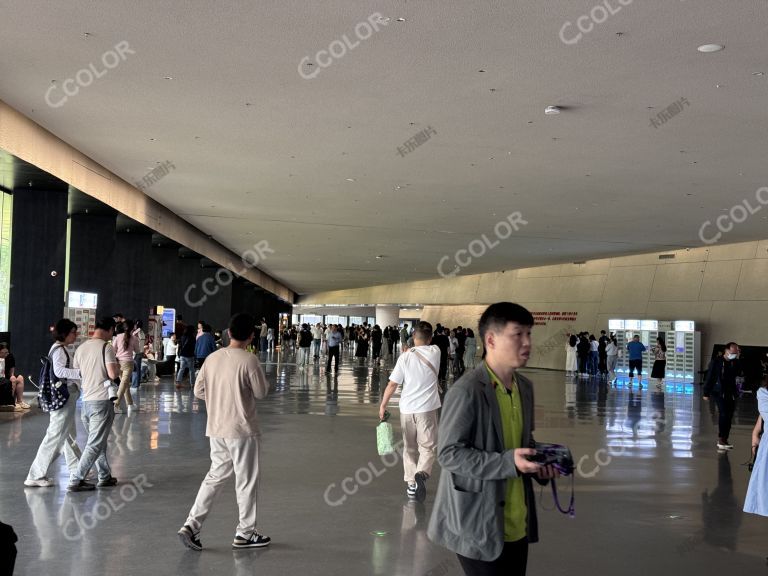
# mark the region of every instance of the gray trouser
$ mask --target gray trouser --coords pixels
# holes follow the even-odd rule
[[[75,419],[78,399],[80,394],[78,386],[71,383],[68,387],[70,396],[65,405],[58,410],[49,413],[49,424],[44,438],[41,443],[27,476],[27,480],[38,480],[48,477],[50,468],[63,450],[69,470],[72,472],[76,469],[81,453],[76,441],[76,426]]]
[[[108,480],[111,476],[111,471],[106,456],[107,443],[114,418],[114,406],[110,400],[83,401],[81,418],[88,437],[87,442],[79,462],[77,469],[70,474],[70,484],[74,484],[85,478],[92,467],[96,465],[99,481]]]
[[[202,524],[209,513],[216,495],[230,476],[235,475],[235,489],[239,512],[239,522],[235,532],[248,538],[256,531],[257,517],[257,500],[259,481],[259,436],[241,438],[210,438],[210,448],[211,466],[201,485],[194,504],[185,523],[197,531],[201,529]]]

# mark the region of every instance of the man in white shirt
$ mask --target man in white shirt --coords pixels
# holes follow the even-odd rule
[[[406,492],[409,499],[423,501],[426,495],[426,481],[429,477],[436,457],[438,417],[437,412],[441,405],[438,390],[438,369],[441,353],[438,347],[430,344],[432,336],[432,326],[427,322],[419,322],[413,334],[414,347],[409,349],[400,356],[391,375],[379,409],[380,420],[384,420],[385,412],[388,402],[397,389],[402,386],[399,407],[404,446],[403,451],[404,479],[407,484]]]
[[[312,327],[312,332],[313,342],[312,340],[313,355],[314,359],[320,359],[320,351],[321,341],[323,337],[323,330],[321,324],[317,323],[316,325]]]
[[[109,392],[112,381],[119,376],[120,369],[111,342],[115,325],[114,320],[109,317],[103,317],[96,323],[93,335],[76,350],[74,357],[74,367],[80,369],[82,402],[81,418],[88,437],[76,470],[70,474],[68,492],[93,491],[97,486],[83,480],[95,463],[98,474],[98,487],[109,487],[117,484],[117,480],[111,476],[111,472],[106,455],[107,444],[115,413]]]

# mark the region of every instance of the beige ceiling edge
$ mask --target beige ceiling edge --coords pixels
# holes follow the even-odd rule
[[[203,233],[168,209],[143,193],[5,103],[0,99],[0,147],[19,158],[42,169],[81,191],[116,209],[123,214],[258,285],[288,302],[294,303],[296,293],[267,274],[251,266],[246,267],[239,256],[207,238]]]
[[[577,264],[572,262],[531,268],[507,269],[503,271],[411,282],[323,292],[298,296],[297,304],[304,305],[414,304],[428,305],[487,304],[512,298],[530,299],[537,295],[543,298],[544,293],[567,282],[574,289],[594,293],[594,299],[602,296],[594,292],[594,283],[590,284],[590,277],[597,277],[601,284],[611,274],[640,276],[649,273],[652,267],[679,267],[696,263],[705,267],[708,262],[716,266],[722,262],[734,260],[768,263],[768,240],[727,244],[721,244],[592,260]]]

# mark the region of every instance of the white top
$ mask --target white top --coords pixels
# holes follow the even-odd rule
[[[176,356],[178,349],[178,343],[173,341],[168,337],[164,342],[164,357],[172,356]]]
[[[104,384],[110,380],[105,364],[118,364],[113,346],[102,339],[92,338],[80,345],[74,356],[73,365],[81,370],[82,401],[108,401],[110,396]]]
[[[64,351],[66,347],[57,342],[52,347],[49,352],[53,366],[54,374],[61,379],[66,379],[68,384],[78,384],[78,382],[71,382],[80,380],[80,371],[72,367],[72,362],[73,353],[69,350]]]
[[[400,413],[405,414],[423,413],[438,409],[441,405],[438,393],[438,383],[437,372],[439,368],[441,353],[439,348],[435,345],[413,347],[399,357],[389,380],[401,384],[401,393],[399,407]],[[422,362],[417,355],[418,352],[434,369],[433,370]]]
[[[613,356],[618,355],[618,350],[617,346],[612,342],[609,342],[606,346],[606,352],[607,356]]]
[[[312,326],[311,329],[313,339],[319,340],[323,337],[323,332],[322,327],[314,326]]]
[[[592,352],[597,352],[599,349],[599,344],[595,339],[594,341],[590,341],[590,348]]]

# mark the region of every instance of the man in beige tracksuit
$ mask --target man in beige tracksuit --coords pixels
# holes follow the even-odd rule
[[[379,417],[383,420],[386,406],[398,387],[402,385],[399,407],[404,444],[403,450],[404,479],[407,484],[406,492],[409,499],[423,501],[426,495],[426,481],[429,477],[436,458],[438,421],[437,412],[441,405],[438,390],[438,369],[441,353],[438,347],[430,344],[432,336],[432,326],[427,322],[419,322],[413,335],[414,345],[400,356],[391,375],[379,409]]]
[[[234,549],[263,547],[269,545],[270,538],[256,532],[259,473],[259,432],[257,412],[257,400],[265,398],[268,391],[268,384],[257,356],[245,350],[255,336],[254,319],[246,314],[236,314],[230,321],[229,333],[231,341],[228,347],[216,351],[209,355],[197,375],[194,391],[196,396],[205,401],[208,417],[206,434],[210,439],[211,466],[201,485],[194,504],[184,525],[178,532],[181,542],[187,547],[198,551],[202,549],[199,533],[216,496],[230,476],[235,475],[236,495],[239,511],[239,521],[233,543]]]

